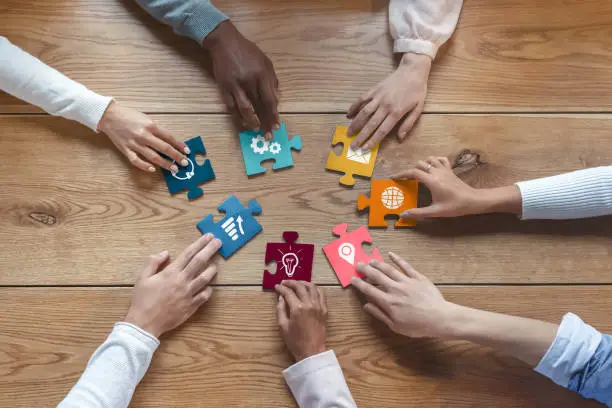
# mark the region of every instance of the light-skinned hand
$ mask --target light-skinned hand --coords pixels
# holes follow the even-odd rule
[[[326,348],[325,342],[326,338],[327,312],[326,298],[320,288],[310,282],[287,280],[274,287],[279,295],[277,306],[277,317],[284,341],[296,361],[300,361],[311,356],[324,352]]]
[[[184,154],[189,154],[189,149],[184,142],[175,138],[146,115],[133,109],[125,107],[116,101],[112,101],[107,108],[98,125],[98,130],[107,135],[120,152],[125,155],[131,164],[144,171],[155,172],[155,165],[173,172],[178,170],[177,164],[181,166],[187,166],[188,162]],[[160,153],[172,159],[168,160],[162,157]]]
[[[272,62],[255,44],[244,37],[228,19],[218,25],[204,40],[202,45],[211,57],[214,76],[221,90],[221,95],[229,110],[237,119],[243,127],[254,130],[261,130],[269,141],[273,136],[272,131],[280,128],[280,121],[278,111],[278,80]]]
[[[522,199],[519,188],[514,185],[504,187],[485,189],[477,189],[470,186],[463,181],[453,172],[449,160],[445,157],[435,157],[431,156],[425,161],[419,161],[415,167],[392,176],[393,179],[414,179],[420,181],[431,191],[432,199],[432,204],[426,207],[411,209],[403,212],[399,217],[406,218],[419,219],[439,217],[453,217],[491,212],[506,212],[520,214],[522,210]]]
[[[431,58],[426,55],[406,53],[395,71],[357,100],[348,110],[347,117],[352,120],[348,129],[348,135],[359,134],[352,144],[353,148],[372,148],[382,141],[403,118],[397,133],[398,140],[403,141],[422,113],[427,93],[427,83],[432,62]]]
[[[367,264],[361,263],[357,264],[357,270],[364,275],[364,280],[354,277],[351,282],[354,288],[366,296],[367,302],[364,307],[367,312],[383,322],[392,330],[397,333],[414,338],[429,337],[445,337],[448,333],[448,329],[454,305],[446,301],[438,289],[430,280],[410,266],[406,261],[394,254],[389,253],[394,265],[374,260]]]
[[[163,334],[181,325],[205,303],[209,300],[212,294],[212,287],[208,286],[216,274],[216,265],[212,262],[212,258],[221,246],[221,242],[210,234],[206,234],[190,245],[175,260],[171,262],[167,251],[151,256],[135,284],[130,308],[125,319],[126,322],[133,324],[159,338]]]

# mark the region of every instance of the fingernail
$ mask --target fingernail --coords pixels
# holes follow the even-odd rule
[[[272,132],[266,132],[265,136],[267,137],[265,138],[272,139],[273,135],[272,136]]]
[[[204,234],[203,238],[206,239],[212,238],[214,236],[210,233],[205,233],[207,234]]]
[[[175,173],[178,172],[178,167],[175,165],[171,165],[170,168],[171,172]]]
[[[379,261],[375,259],[371,259],[369,262],[370,265],[376,265],[378,262]]]
[[[389,252],[389,255],[393,257],[394,257],[398,256],[393,252]]]
[[[164,258],[168,256],[169,254],[170,253],[166,250],[165,250],[161,252],[160,255],[160,256]]]
[[[185,154],[190,154],[191,151],[189,147],[185,146],[184,150]]]
[[[152,166],[148,168],[148,171],[151,172],[155,172],[155,167]]]
[[[280,128],[280,124],[278,123],[277,122],[274,126],[274,130],[279,130]]]
[[[219,247],[223,244],[222,243],[219,239],[215,239],[214,241],[214,245],[216,246],[220,246]]]
[[[181,162],[182,167],[183,166],[187,166],[189,163],[187,159],[183,159]]]

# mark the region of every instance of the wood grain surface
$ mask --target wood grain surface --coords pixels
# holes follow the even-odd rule
[[[352,190],[338,184],[339,175],[324,170],[334,126],[346,122],[341,115],[286,115],[288,130],[305,138],[304,151],[294,154],[296,167],[247,179],[237,140],[228,118],[221,115],[168,115],[155,118],[179,138],[202,135],[218,179],[203,186],[205,196],[188,203],[185,193],[169,196],[161,174],[150,175],[131,168],[103,135],[95,135],[85,128],[54,117],[0,116],[0,183],[3,187],[0,197],[0,284],[22,285],[85,284],[131,284],[147,255],[166,249],[175,255],[200,235],[194,224],[211,212],[219,219],[216,207],[232,192],[245,202],[254,198],[261,203],[263,232],[228,261],[222,262],[218,284],[261,284],[266,242],[278,242],[284,230],[299,230],[302,242],[316,244],[314,280],[319,283],[338,283],[320,248],[333,239],[331,230],[337,223],[348,222],[351,229],[367,223],[367,215],[355,212],[358,193],[369,193],[369,182],[359,179]],[[407,257],[417,268],[439,283],[519,283],[610,282],[612,224],[606,219],[554,222],[521,222],[513,216],[492,215],[422,223],[414,229],[370,229],[375,245],[384,253],[392,250]],[[383,178],[430,155],[443,155],[458,163],[463,178],[475,186],[493,186],[612,162],[609,135],[612,122],[610,116],[547,116],[425,115],[410,139],[400,145],[390,137],[381,148],[374,177]]]
[[[605,0],[473,0],[465,2],[458,29],[448,45],[440,52],[431,76],[427,111],[463,112],[522,111],[611,111],[612,95],[604,90],[612,88],[612,35],[612,2]],[[131,106],[149,112],[224,112],[216,87],[207,72],[207,61],[195,42],[177,36],[148,15],[131,0],[91,0],[46,2],[31,0],[4,0],[0,5],[0,34],[56,68],[100,93],[113,96]],[[241,31],[269,55],[275,65],[281,84],[281,111],[286,112],[344,112],[356,99],[393,71],[392,41],[388,29],[386,0],[305,1],[301,0],[219,0],[214,3],[229,15]],[[32,112],[36,109],[0,94],[0,112]]]
[[[354,397],[360,407],[552,407],[558,408],[596,406],[536,374],[522,363],[470,343],[426,340],[412,340],[395,335],[362,312],[359,301],[351,290],[326,288],[330,312],[328,344],[337,354]],[[136,392],[132,407],[174,407],[185,406],[208,407],[295,407],[280,371],[292,363],[278,333],[275,318],[275,295],[252,288],[233,289],[224,288],[216,291],[210,303],[181,328],[165,337],[143,382]],[[0,289],[0,379],[0,407],[55,406],[78,379],[91,354],[111,329],[114,322],[122,319],[129,304],[130,289],[20,288]],[[566,311],[572,310],[601,330],[612,330],[608,300],[612,295],[610,287],[444,287],[443,292],[452,301],[475,307],[487,307],[497,311],[558,322]]]

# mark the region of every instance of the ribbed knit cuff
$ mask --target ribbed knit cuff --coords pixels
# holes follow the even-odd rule
[[[119,333],[126,334],[133,338],[143,345],[147,347],[152,354],[158,347],[160,343],[158,339],[154,336],[146,331],[130,323],[122,322],[115,323],[113,333]]]
[[[417,39],[395,39],[393,53],[405,53],[410,52],[418,54],[424,54],[429,56],[433,59],[435,59],[438,49],[434,43],[430,41],[423,40]]]
[[[200,1],[192,13],[185,21],[181,30],[181,34],[189,37],[201,44],[208,35],[211,32],[222,22],[228,19],[228,17],[208,2]]]
[[[74,119],[93,130],[94,132],[98,132],[98,125],[101,119],[113,98],[100,95],[84,87],[83,88],[82,93],[75,102],[76,107],[73,111]]]

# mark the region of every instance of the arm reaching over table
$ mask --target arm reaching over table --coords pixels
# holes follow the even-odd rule
[[[166,251],[151,257],[136,283],[134,289],[131,306],[124,321],[117,323],[105,341],[92,355],[82,376],[66,397],[57,407],[64,408],[123,408],[128,406],[136,387],[145,374],[150,364],[153,354],[159,345],[159,336],[181,325],[205,303],[209,300],[212,294],[212,288],[209,284],[216,274],[216,266],[210,261],[220,246],[220,241],[207,234],[192,244],[175,260],[171,262]]]
[[[323,408],[349,408],[356,407],[336,356],[332,350],[327,350],[325,345],[327,318],[327,306],[324,293],[312,283],[299,281],[287,280],[276,286],[279,297],[277,307],[277,316],[282,335],[289,350],[297,362],[282,373],[300,408],[307,408],[316,407]]]
[[[353,147],[371,148],[377,144],[401,122],[397,135],[399,140],[403,141],[422,113],[427,93],[427,83],[432,63],[440,46],[449,39],[456,27],[462,6],[462,0],[390,0],[389,17],[391,33],[394,40],[394,52],[403,54],[401,61],[396,70],[381,82],[359,98],[348,110],[347,117],[352,120],[348,130],[349,136],[359,132],[359,136],[353,141]]]
[[[128,159],[134,166],[146,171],[155,171],[155,165],[171,170],[178,170],[177,165],[161,157],[159,153],[164,154],[183,166],[188,164],[183,152],[188,153],[187,146],[152,121],[148,116],[119,104],[111,98],[100,95],[90,90],[81,84],[72,80],[11,43],[4,37],[0,37],[0,90],[36,106],[50,114],[79,122],[96,132],[101,131],[106,134],[113,143]]]
[[[537,320],[490,312],[458,305],[447,301],[431,281],[413,268],[403,259],[391,252],[392,263],[388,264],[374,260],[367,264],[358,264],[357,268],[364,276],[364,280],[353,278],[352,285],[368,299],[364,309],[397,333],[414,338],[428,337],[465,340],[489,347],[514,357],[533,367],[535,371],[550,378],[558,384],[578,393],[586,398],[592,398],[610,406],[612,401],[612,336],[603,335],[571,313],[565,315],[560,325]]]
[[[268,140],[272,139],[274,130],[278,130],[280,126],[278,107],[278,80],[271,60],[252,42],[243,36],[229,19],[207,0],[136,0],[137,3],[158,20],[172,27],[176,33],[193,39],[204,48],[212,60],[213,74],[220,88],[222,98],[230,111],[242,127],[255,130],[261,129]]]
[[[432,193],[432,204],[427,207],[418,208],[406,211],[401,216],[405,218],[418,218],[451,217],[495,212],[516,214],[524,220],[537,219],[575,219],[602,216],[612,214],[612,166],[597,167],[518,183],[502,187],[477,189],[468,185],[455,175],[447,158],[443,157],[431,157],[426,161],[419,161],[415,167],[392,176],[396,179],[416,179],[426,185]]]

